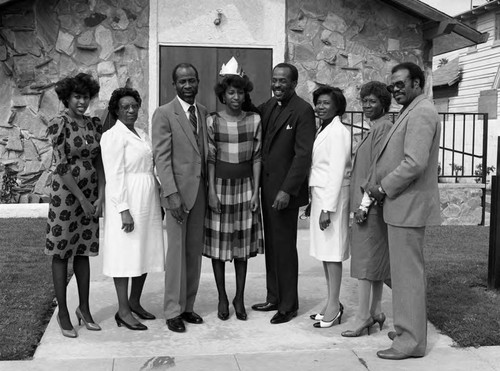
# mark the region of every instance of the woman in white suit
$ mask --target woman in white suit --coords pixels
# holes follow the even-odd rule
[[[349,218],[349,181],[351,165],[351,145],[350,132],[343,124],[340,118],[345,113],[346,105],[346,100],[340,88],[325,86],[316,90],[313,94],[313,99],[317,115],[321,122],[313,147],[312,164],[309,182],[311,196],[310,255],[323,262],[328,291],[328,297],[325,305],[320,313],[311,315],[311,319],[318,320],[313,326],[317,328],[331,327],[336,323],[340,324],[344,308],[339,300],[342,272],[342,262],[349,258],[348,224]]]
[[[146,133],[135,127],[142,100],[138,92],[130,88],[118,88],[113,92],[108,105],[109,113],[117,120],[113,127],[104,133],[101,140],[102,159],[106,178],[105,197],[103,256],[103,274],[113,277],[118,300],[118,311],[115,315],[115,321],[119,327],[124,326],[131,330],[147,330],[147,326],[139,322],[132,314],[144,320],[152,320],[156,317],[142,307],[140,301],[147,273],[164,271],[164,254],[163,233],[160,207],[159,188],[153,169],[153,154],[150,141]],[[128,293],[129,276],[132,280],[130,297]]]

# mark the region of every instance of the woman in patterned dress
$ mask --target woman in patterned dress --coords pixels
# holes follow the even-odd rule
[[[247,320],[244,302],[244,292],[248,259],[263,251],[262,223],[259,208],[259,196],[258,189],[261,167],[261,117],[255,113],[242,111],[242,106],[245,100],[245,96],[254,87],[247,77],[240,74],[227,74],[214,90],[219,100],[225,105],[225,109],[207,118],[209,140],[208,171],[209,177],[209,208],[205,222],[205,231],[203,255],[212,259],[212,264],[219,297],[218,310],[218,318],[226,321],[229,317],[229,305],[225,285],[225,262],[234,260],[236,279],[236,291],[233,304],[238,320]]]
[[[67,77],[57,83],[54,91],[67,109],[51,120],[48,130],[53,146],[53,161],[54,169],[52,177],[45,253],[52,256],[52,270],[54,287],[59,309],[57,319],[63,336],[77,338],[77,333],[72,325],[66,302],[67,268],[69,258],[73,258],[73,268],[78,285],[79,303],[76,314],[79,324],[83,321],[87,329],[97,331],[102,329],[93,320],[89,307],[90,270],[88,257],[98,255],[99,243],[98,218],[101,212],[103,188],[99,141],[101,134],[101,120],[84,115],[91,101],[99,92],[99,85],[89,74],[81,73],[73,77]]]

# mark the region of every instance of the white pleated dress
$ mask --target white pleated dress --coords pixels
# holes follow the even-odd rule
[[[159,194],[159,187],[153,169],[153,158],[152,147],[148,137],[142,130],[136,129],[140,137],[131,132],[119,119],[114,126],[102,135],[101,144],[102,157],[106,179],[104,217],[104,234],[102,250],[103,260],[103,273],[108,276],[115,277],[135,277],[147,273],[164,271],[164,264],[165,256]],[[122,223],[120,212],[129,209],[135,224],[132,232],[126,233],[121,229]]]
[[[312,163],[309,184],[311,191],[310,236],[310,255],[321,261],[340,262],[347,260],[350,256],[349,241],[349,181],[351,166],[350,132],[336,116],[317,136],[313,146]],[[331,224],[322,232],[319,226],[319,219],[322,210],[329,211]]]

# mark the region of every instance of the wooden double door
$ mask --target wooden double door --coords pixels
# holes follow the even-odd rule
[[[222,63],[227,63],[232,56],[236,58],[239,64],[254,85],[254,89],[251,94],[252,102],[256,105],[262,103],[271,97],[272,55],[272,49],[238,48],[206,47],[160,46],[160,106],[172,100],[176,94],[175,87],[172,83],[172,71],[177,64],[185,62],[193,64],[197,68],[200,79],[197,101],[206,106],[209,112],[219,111],[224,107],[218,100],[214,92],[214,87],[220,78],[219,73]]]

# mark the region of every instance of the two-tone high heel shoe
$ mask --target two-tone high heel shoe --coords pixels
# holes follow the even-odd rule
[[[341,318],[343,314],[343,310],[344,310],[343,306],[340,306],[339,312],[337,314],[332,320],[333,321],[326,321],[320,320],[320,321],[313,324],[314,327],[317,328],[327,328],[332,327],[338,320],[338,324],[341,324]]]
[[[318,313],[316,314],[311,314],[310,317],[311,320],[320,321],[323,319],[324,315],[325,314]],[[344,311],[344,307],[343,307],[342,303],[339,303],[339,307],[342,312]]]
[[[144,324],[140,323],[133,325],[129,324],[126,322],[120,317],[118,311],[115,315],[115,320],[117,324],[118,327],[121,327],[122,325],[131,330],[138,330],[140,331],[149,329]]]
[[[372,317],[374,322],[379,324],[380,330],[382,330],[383,325],[386,319],[386,318],[385,314],[381,312],[381,313],[378,314]]]
[[[346,337],[358,337],[363,333],[364,329],[367,329],[368,336],[370,333],[370,327],[374,325],[375,321],[372,317],[370,317],[358,328],[354,330],[347,330],[341,333],[341,336]]]
[[[59,326],[61,333],[64,337],[73,338],[79,337],[76,331],[73,327],[69,330],[63,329],[61,324],[60,321],[58,313],[56,316],[57,322]]]
[[[316,314],[311,314],[310,317],[311,320],[320,321],[323,319],[324,315],[325,314],[318,313]]]
[[[246,321],[247,319],[247,314],[243,302],[242,305],[242,309],[240,312],[236,307],[236,302],[234,299],[232,303],[235,311],[236,317],[239,320]]]
[[[75,312],[78,322],[79,326],[81,326],[81,324],[82,320],[87,330],[94,331],[98,331],[102,330],[100,326],[97,324],[93,322],[88,322],[84,317],[79,307],[78,307]]]

